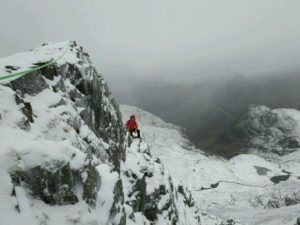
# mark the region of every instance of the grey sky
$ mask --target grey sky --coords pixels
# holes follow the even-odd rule
[[[53,41],[76,40],[87,49],[98,69],[107,76],[120,76],[128,74],[139,76],[151,76],[165,74],[179,74],[185,71],[192,76],[207,74],[232,72],[246,74],[269,73],[298,67],[300,56],[300,0],[117,0],[0,0],[0,58],[15,52],[27,50],[47,41]]]

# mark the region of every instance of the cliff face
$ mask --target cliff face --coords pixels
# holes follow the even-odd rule
[[[238,126],[242,128],[244,133],[246,137],[249,141],[247,146],[250,150],[255,148],[258,153],[260,152],[269,154],[272,153],[281,156],[300,150],[300,140],[299,136],[300,132],[300,126],[299,121],[300,115],[298,110],[288,109],[275,109],[273,110],[267,107],[263,106],[259,106],[250,109],[248,113],[239,122]]]
[[[299,150],[300,148],[300,123],[299,125],[300,117],[299,110],[289,109],[271,109],[265,106],[258,106],[251,108],[244,114],[231,126],[219,135],[216,135],[212,141],[211,148],[221,149],[225,152],[231,152],[233,155],[243,153],[254,153],[260,155],[265,155],[269,157],[277,157],[290,154]]]
[[[145,142],[132,139],[126,134],[119,109],[103,78],[94,68],[87,53],[74,42],[47,44],[29,52],[16,55],[0,60],[0,73],[7,73],[42,64],[62,54],[65,48],[69,48],[65,56],[52,65],[2,83],[0,87],[0,171],[1,175],[0,186],[1,205],[0,210],[0,224],[42,224],[46,225],[69,224],[114,224],[118,225],[133,224],[200,224],[200,215],[188,191],[182,186],[174,187],[171,177],[164,171],[161,161],[157,157],[152,157],[149,148]]]

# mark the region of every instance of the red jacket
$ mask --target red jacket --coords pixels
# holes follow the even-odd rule
[[[138,126],[135,120],[136,119],[129,119],[126,123],[126,127],[130,130],[134,130],[138,129]]]

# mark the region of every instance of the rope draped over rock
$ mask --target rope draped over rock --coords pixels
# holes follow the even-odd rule
[[[11,78],[24,76],[25,75],[29,73],[31,73],[39,70],[49,66],[52,65],[65,56],[65,55],[68,51],[70,46],[70,43],[66,48],[62,55],[61,55],[55,59],[52,59],[49,61],[33,67],[28,68],[22,71],[11,73],[4,75],[0,76],[0,83],[5,81]]]

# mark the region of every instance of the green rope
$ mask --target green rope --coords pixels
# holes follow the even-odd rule
[[[29,73],[34,72],[41,69],[49,66],[52,65],[65,56],[65,55],[69,49],[69,46],[68,46],[61,56],[60,55],[57,59],[53,59],[46,63],[42,65],[29,68],[25,70],[9,74],[2,76],[0,76],[0,82],[15,77],[20,76],[24,76],[24,75]]]

